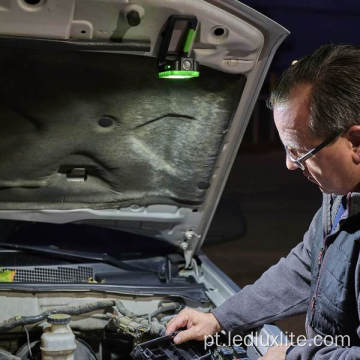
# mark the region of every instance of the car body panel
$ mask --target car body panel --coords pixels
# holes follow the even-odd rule
[[[42,253],[44,260],[28,266],[16,262],[15,266],[6,266],[8,271],[43,271],[46,275],[44,281],[0,282],[0,305],[5,309],[0,327],[6,325],[8,316],[19,314],[35,316],[45,309],[60,311],[64,305],[77,306],[82,302],[119,297],[130,308],[148,318],[164,300],[176,300],[202,311],[210,311],[240,290],[237,286],[200,251],[225,185],[261,87],[275,52],[288,34],[287,30],[264,16],[235,0],[92,0],[7,0],[0,5],[0,62],[3,69],[7,69],[0,90],[0,126],[3,136],[0,145],[0,211],[1,241],[13,242],[17,235],[20,243],[35,247],[41,234],[53,250]],[[105,243],[113,244],[111,255],[120,257],[127,252],[120,247],[136,240],[129,236],[135,234],[156,248],[156,240],[163,240],[174,247],[177,251],[159,255],[165,267],[175,265],[176,279],[158,277],[150,283],[146,275],[129,270],[128,284],[125,277],[90,278],[82,281],[63,283],[54,281],[49,274],[59,261],[59,269],[70,266],[63,263],[64,255],[54,243],[59,227],[72,225],[83,231],[63,234],[64,239],[86,249],[94,242],[104,252]],[[157,59],[165,25],[172,15],[197,17],[198,26],[189,56],[200,64],[200,78],[177,82],[157,78]],[[97,318],[85,317],[81,330],[106,329],[105,313],[97,313]],[[266,326],[253,336],[277,334],[281,330]],[[115,236],[108,233],[90,236],[95,228],[115,230]],[[255,359],[267,350],[251,347],[250,359]],[[141,21],[135,26],[130,24],[128,15],[134,11]],[[36,233],[36,225],[45,223],[54,228]],[[171,255],[179,256],[182,251],[181,262],[171,263]],[[24,247],[15,250],[26,256],[32,252]],[[101,273],[100,256],[95,272]],[[33,222],[27,233],[20,230]],[[163,329],[168,315],[161,318]],[[163,269],[152,273],[153,280]],[[119,315],[115,306],[114,318]],[[72,325],[78,326],[76,318]]]
[[[46,0],[32,6],[24,0],[5,3],[0,9],[0,44],[9,49],[26,48],[80,53],[78,62],[87,54],[97,61],[98,57],[129,56],[156,57],[164,24],[169,16],[175,14],[194,14],[200,23],[192,50],[193,55],[203,68],[203,75],[224,74],[224,81],[234,82],[233,98],[234,106],[227,105],[227,118],[216,129],[204,124],[205,118],[225,110],[222,104],[216,105],[216,93],[212,90],[198,98],[208,103],[203,116],[200,110],[205,103],[199,106],[197,114],[202,117],[203,125],[197,134],[195,128],[188,129],[184,136],[168,140],[177,145],[172,151],[179,154],[181,147],[192,155],[180,157],[174,162],[168,162],[164,148],[156,148],[153,137],[130,136],[118,144],[123,154],[130,154],[131,163],[140,163],[132,168],[124,155],[117,164],[110,158],[112,165],[103,166],[101,157],[114,151],[115,137],[110,141],[108,150],[101,145],[97,153],[90,155],[86,147],[78,145],[71,152],[81,155],[67,157],[65,148],[71,148],[71,142],[61,141],[52,149],[57,142],[49,139],[55,135],[45,130],[52,125],[51,116],[60,136],[70,136],[71,128],[60,127],[61,116],[71,116],[66,110],[48,113],[43,108],[33,108],[26,103],[12,104],[8,107],[27,120],[21,122],[22,132],[15,131],[4,123],[7,137],[12,136],[19,140],[31,121],[38,125],[36,137],[25,132],[26,139],[33,138],[28,160],[21,147],[13,159],[8,155],[11,144],[3,145],[3,152],[11,163],[0,170],[0,218],[5,219],[58,223],[75,222],[91,223],[164,239],[183,249],[189,266],[192,256],[201,248],[223,190],[257,97],[274,54],[288,33],[283,27],[239,2],[230,0],[166,1],[155,0],[132,3],[125,1]],[[115,172],[104,178],[101,174],[109,167],[124,168],[133,174],[121,183],[121,173]],[[129,26],[126,22],[126,14],[135,9],[141,17],[139,26]],[[187,92],[175,92],[174,99],[180,105],[181,98],[193,90],[188,101],[193,101],[197,88],[189,85]],[[88,102],[88,117],[95,116],[106,101],[91,109]],[[210,145],[201,147],[202,136],[208,136]],[[124,97],[125,106],[136,109],[129,98]],[[74,74],[74,81],[86,82],[83,87],[92,85]],[[143,166],[144,162],[156,164],[149,171]],[[155,177],[159,170],[165,174],[159,181]],[[22,158],[24,163],[14,170],[13,166]],[[65,158],[63,162],[56,160],[52,153]],[[39,93],[49,108],[53,104]],[[71,111],[83,111],[78,103]],[[151,131],[166,131],[165,127],[155,128]],[[174,126],[169,131],[186,131]],[[30,96],[27,101],[34,102],[30,95],[23,93],[21,97]],[[54,77],[54,81],[60,85],[62,79]],[[84,166],[89,157],[95,160]],[[219,27],[224,34],[215,35]],[[47,147],[49,156],[42,155]],[[203,160],[197,156],[204,151]],[[192,186],[201,178],[197,188]],[[149,184],[155,187],[146,191]],[[139,181],[138,173],[145,180]],[[195,177],[188,174],[199,172]],[[130,183],[136,184],[126,190]],[[179,108],[186,109],[186,103]],[[75,127],[74,133],[81,131]]]

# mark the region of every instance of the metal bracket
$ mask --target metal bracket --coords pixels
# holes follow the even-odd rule
[[[180,245],[184,253],[185,263],[185,268],[188,269],[191,267],[191,263],[193,251],[195,245],[200,237],[200,235],[196,233],[192,230],[187,230],[184,235],[184,239],[181,243]]]
[[[85,182],[87,179],[87,170],[84,168],[73,168],[66,174],[67,178],[68,181],[73,182]]]

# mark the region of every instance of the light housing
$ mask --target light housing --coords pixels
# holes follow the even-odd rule
[[[165,29],[162,33],[163,38],[160,47],[158,58],[158,77],[164,79],[187,79],[197,77],[200,75],[198,68],[198,64],[195,59],[191,54],[192,48],[196,34],[197,26],[198,22],[196,16],[176,15],[172,15],[168,19],[165,25]]]
[[[169,71],[159,72],[158,74],[159,78],[176,79],[186,79],[190,78],[199,77],[199,71],[191,71],[175,70],[171,70]]]

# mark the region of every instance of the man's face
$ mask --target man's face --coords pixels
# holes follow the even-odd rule
[[[321,191],[327,193],[346,194],[357,189],[359,181],[358,166],[354,163],[353,152],[353,146],[346,136],[340,136],[313,156],[304,162],[305,169],[302,171],[306,178],[318,185]],[[309,128],[310,110],[310,101],[311,85],[307,84],[303,84],[295,87],[290,93],[289,100],[285,103],[274,106],[274,120],[282,142],[297,157],[301,156],[324,141],[325,139],[314,136]],[[286,156],[286,165],[289,170],[295,170],[299,167]]]

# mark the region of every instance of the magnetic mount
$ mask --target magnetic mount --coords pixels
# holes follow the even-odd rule
[[[185,79],[197,77],[199,76],[198,64],[194,56],[192,56],[192,49],[197,29],[198,21],[195,16],[177,15],[171,15],[168,19],[163,32],[158,58],[158,77],[164,79]]]

